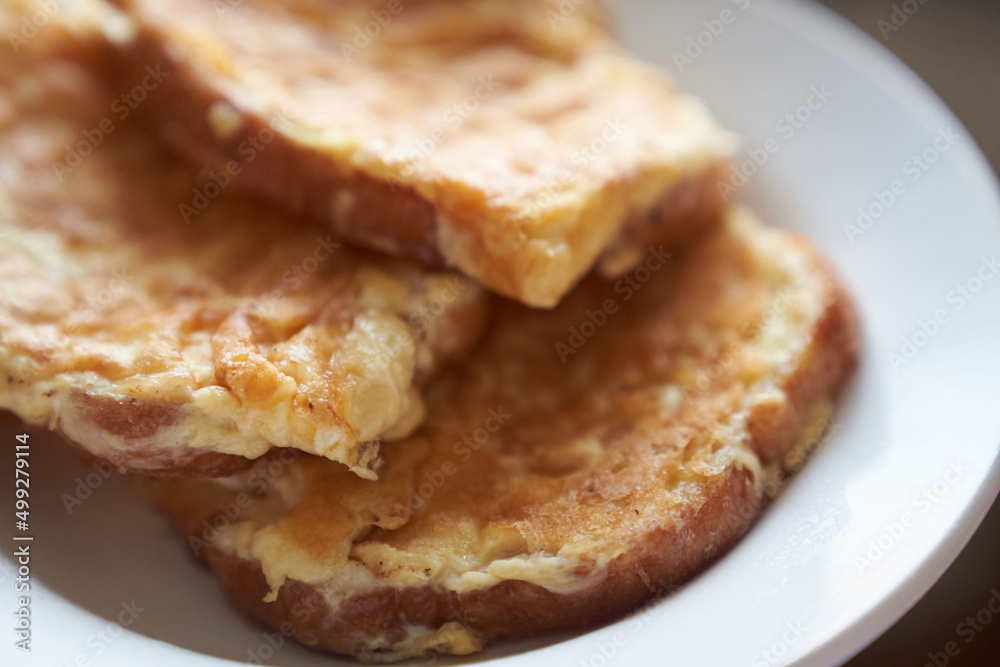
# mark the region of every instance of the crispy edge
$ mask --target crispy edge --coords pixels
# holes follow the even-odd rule
[[[572,594],[558,594],[526,581],[510,580],[479,590],[461,594],[428,586],[383,589],[346,599],[337,610],[329,607],[322,593],[314,587],[291,578],[283,584],[274,603],[263,602],[270,589],[259,564],[210,546],[201,554],[234,604],[256,622],[289,635],[316,650],[355,655],[364,651],[363,639],[380,635],[392,643],[406,638],[400,621],[436,628],[456,619],[487,640],[524,638],[552,631],[591,628],[618,618],[679,587],[732,547],[751,525],[768,499],[751,471],[734,465],[713,480],[711,488],[705,490],[703,505],[670,528],[657,527],[640,547],[631,550],[611,561],[601,582]],[[839,396],[857,367],[860,347],[858,325],[853,304],[823,260],[808,250],[826,283],[824,308],[812,330],[812,339],[795,370],[782,385],[788,396],[786,408],[776,413],[769,404],[755,406],[748,419],[749,446],[765,464],[776,462],[787,469],[785,457],[793,450],[815,407]],[[183,518],[175,516],[175,526],[186,536],[195,534],[205,516],[188,507]],[[800,240],[797,247],[809,249],[808,243]]]
[[[244,114],[241,127],[228,139],[219,139],[209,123],[210,111],[216,104],[227,104],[226,99],[175,58],[147,29],[140,28],[137,38],[122,48],[119,76],[124,84],[141,75],[148,64],[166,63],[170,73],[161,84],[160,104],[144,105],[135,113],[170,147],[202,168],[217,168],[233,160],[241,163],[239,186],[282,204],[286,208],[331,226],[342,238],[392,255],[410,257],[438,268],[454,268],[456,258],[445,256],[439,242],[437,208],[410,186],[387,179],[380,179],[338,163],[309,146],[300,145],[272,128],[283,119],[264,119],[254,114]],[[708,230],[722,224],[726,207],[718,189],[729,163],[720,159],[700,172],[680,180],[647,209],[633,210],[607,252],[663,245],[666,252],[684,249]],[[489,289],[521,301],[522,285],[503,266],[483,267],[479,280]],[[244,163],[238,148],[247,137],[261,137],[269,133],[274,137],[267,146],[265,159]],[[336,215],[329,202],[332,191],[349,191],[354,201],[347,214]],[[488,255],[481,242],[477,253]]]
[[[118,473],[140,473],[152,477],[210,478],[227,477],[250,469],[256,461],[237,455],[206,451],[188,447],[176,448],[165,448],[147,447],[134,449],[108,457],[96,455],[81,445],[60,432],[61,437],[86,465],[112,464]],[[264,456],[269,456],[273,448]]]
[[[107,457],[96,454],[58,429],[53,432],[74,452],[85,465],[110,465],[119,473],[136,472],[155,477],[196,477],[209,478],[230,476],[248,470],[256,462],[240,456],[185,447],[181,448],[159,448],[151,446],[130,450]],[[25,421],[9,410],[0,410],[0,425],[19,431],[36,428],[43,428]],[[264,457],[269,457],[274,452],[273,448]]]

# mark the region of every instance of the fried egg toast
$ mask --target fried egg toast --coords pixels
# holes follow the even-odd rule
[[[354,655],[369,661],[393,661],[426,653],[465,654],[477,651],[490,641],[590,626],[616,618],[685,581],[739,539],[770,494],[765,489],[799,464],[831,418],[833,403],[856,368],[859,336],[852,305],[825,263],[808,243],[792,234],[763,227],[743,213],[734,213],[724,227],[684,254],[668,258],[653,248],[640,268],[614,284],[589,278],[553,312],[537,312],[509,303],[496,310],[488,338],[462,366],[442,374],[428,389],[428,422],[409,439],[386,447],[384,472],[377,483],[356,479],[323,459],[303,457],[225,480],[139,480],[146,495],[176,526],[197,555],[205,559],[234,603],[255,619],[316,649]]]
[[[0,405],[28,422],[57,430],[87,456],[110,461],[120,469],[155,474],[229,474],[276,447],[296,448],[346,464],[354,473],[373,479],[379,459],[377,440],[407,435],[423,417],[423,405],[417,388],[447,360],[463,352],[476,336],[486,303],[485,294],[467,278],[352,249],[334,240],[328,231],[231,192],[214,175],[196,175],[138,128],[123,95],[75,60],[55,56],[55,41],[49,58],[35,44],[24,58],[4,49],[0,59]],[[211,198],[199,219],[187,225],[178,209],[198,197]],[[161,72],[152,67],[137,85],[154,105]]]
[[[625,55],[609,36],[594,3],[575,4],[513,0],[378,2],[371,0],[244,0],[236,4],[195,0],[119,0],[138,27],[138,37],[124,48],[128,76],[135,78],[149,63],[160,62],[174,73],[166,82],[171,102],[143,108],[170,143],[203,165],[240,164],[239,182],[296,210],[305,210],[331,223],[339,235],[378,250],[460,270],[493,290],[536,307],[552,307],[602,255],[601,268],[611,276],[633,267],[647,245],[678,247],[721,219],[723,204],[717,187],[732,144],[699,102],[681,93],[665,75]]]

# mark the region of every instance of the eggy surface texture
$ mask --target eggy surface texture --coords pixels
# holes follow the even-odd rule
[[[109,87],[98,74],[103,42],[62,35],[57,27],[19,54],[4,49],[0,62],[0,405],[28,422],[54,428],[88,456],[111,461],[118,469],[169,475],[227,475],[276,447],[296,448],[346,464],[353,472],[374,479],[380,438],[402,437],[414,429],[424,414],[418,388],[447,360],[465,352],[479,331],[487,296],[467,278],[356,250],[334,240],[328,230],[239,194],[166,153],[134,122],[132,105],[157,103],[164,72],[154,68],[130,91]],[[183,206],[202,206],[200,218],[186,222]]]
[[[378,482],[365,482],[316,457],[287,458],[219,483],[190,480],[150,480],[144,488],[208,563],[235,604],[271,628],[283,628],[311,647],[377,661],[402,659],[428,652],[467,654],[491,641],[592,625],[617,617],[683,582],[730,546],[747,529],[768,495],[768,483],[799,465],[829,422],[834,401],[855,368],[859,341],[853,308],[832,273],[808,242],[786,232],[769,229],[736,212],[725,227],[685,254],[669,257],[652,251],[640,268],[616,284],[589,279],[552,312],[537,312],[509,303],[495,313],[485,342],[465,363],[442,374],[428,389],[428,421],[411,438],[384,448],[386,465]]]
[[[722,219],[723,203],[717,187],[733,143],[698,101],[682,93],[666,75],[626,55],[608,34],[596,3],[512,0],[403,1],[245,0],[236,4],[198,0],[123,0],[118,3],[136,23],[138,37],[122,47],[126,81],[141,77],[145,66],[157,63],[170,70],[168,101],[141,109],[173,146],[203,165],[239,164],[241,185],[329,222],[341,236],[386,252],[458,269],[495,291],[537,307],[552,307],[599,259],[605,273],[620,274],[636,265],[648,244],[680,248]]]

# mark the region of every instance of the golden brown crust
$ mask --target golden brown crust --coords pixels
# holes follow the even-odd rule
[[[265,488],[232,479],[228,490],[194,481],[147,484],[150,496],[208,562],[229,596],[252,617],[315,648],[379,660],[400,659],[424,652],[467,653],[490,641],[597,624],[618,616],[681,584],[739,539],[770,495],[774,476],[795,469],[816,437],[858,361],[858,330],[851,302],[813,248],[790,234],[762,229],[736,214],[727,231],[714,234],[645,281],[636,273],[636,289],[589,280],[553,313],[537,314],[509,305],[497,311],[488,340],[466,365],[441,376],[429,390],[430,420],[406,444],[388,451],[382,480],[373,484],[345,479],[323,463],[304,456]],[[203,529],[242,487],[246,496],[233,525],[212,537]],[[489,418],[507,412],[510,423],[478,439]],[[589,335],[573,352],[557,347],[576,331]],[[611,297],[620,308],[603,320],[593,315]],[[583,322],[600,322],[590,336]]]
[[[267,159],[245,163],[240,178],[243,186],[334,225],[339,236],[396,256],[412,257],[432,266],[444,267],[447,263],[440,250],[437,229],[438,221],[433,204],[409,186],[389,179],[377,179],[358,171],[346,172],[322,154],[278,136],[267,146]],[[220,165],[232,160],[244,161],[239,149],[248,137],[256,137],[271,130],[270,124],[257,116],[247,116],[239,133],[226,140],[220,140],[209,125],[209,110],[223,99],[182,64],[171,58],[157,41],[144,34],[130,46],[129,63],[167,63],[172,75],[164,83],[163,102],[142,109],[143,116],[169,145],[203,165]],[[650,207],[632,212],[617,238],[603,254],[607,258],[662,244],[668,252],[682,250],[701,234],[720,223],[726,206],[718,193],[718,186],[725,178],[726,163],[721,163],[681,180]],[[357,204],[334,221],[330,220],[329,192],[337,190],[351,191]],[[606,273],[614,275],[631,268],[627,261]],[[295,174],[294,178],[276,178],[274,174]]]
[[[602,254],[598,269],[605,278],[616,278],[636,266],[635,256],[644,255],[648,248],[662,246],[667,253],[683,251],[702,235],[716,228],[724,218],[726,206],[718,191],[718,184],[725,179],[726,163],[721,162],[700,174],[684,178],[650,208],[632,212],[618,236]]]
[[[274,602],[264,602],[270,588],[259,564],[209,546],[203,556],[231,601],[250,618],[271,629],[292,628],[294,637],[313,649],[349,655],[366,655],[370,659],[378,657],[367,652],[371,636],[384,635],[389,642],[403,641],[407,634],[399,622],[405,618],[412,624],[435,628],[454,621],[494,641],[525,638],[556,631],[588,629],[628,614],[654,598],[668,594],[728,549],[747,529],[762,504],[750,472],[733,469],[719,480],[715,487],[705,492],[704,503],[693,516],[683,518],[681,528],[657,528],[647,535],[643,544],[612,561],[601,584],[570,594],[555,593],[531,582],[507,579],[491,587],[460,594],[427,586],[381,590],[349,598],[335,611],[315,587],[292,579],[285,583]]]
[[[210,478],[230,476],[247,471],[254,465],[254,461],[241,456],[207,452],[186,447],[162,448],[151,448],[128,450],[108,456],[98,456],[57,429],[56,433],[80,459],[84,464],[110,464],[119,473],[140,473],[154,477],[191,477]],[[22,431],[32,426],[10,411],[0,409],[0,424],[12,430]]]
[[[58,432],[66,444],[87,464],[110,463],[118,473],[140,473],[154,477],[196,477],[205,478],[224,477],[247,471],[254,465],[254,461],[242,456],[203,451],[187,447],[167,447],[163,448],[149,447],[126,449],[118,453],[98,456],[77,441],[69,438],[62,431]]]
[[[203,166],[241,163],[240,185],[331,224],[343,238],[396,255],[407,256],[438,266],[457,267],[490,288],[534,306],[552,307],[610,245],[616,260],[602,265],[621,276],[648,244],[680,249],[705,225],[719,223],[723,206],[717,188],[729,142],[699,106],[682,97],[671,82],[620,56],[601,28],[545,27],[547,5],[471,0],[459,44],[422,38],[422,31],[439,32],[463,10],[454,3],[409,4],[359,58],[343,57],[335,45],[348,43],[357,8],[371,4],[356,0],[322,11],[306,0],[284,0],[289,12],[271,16],[265,6],[247,1],[222,19],[201,5],[173,7],[165,19],[156,4],[130,0],[122,3],[140,26],[138,38],[125,49],[125,81],[133,80],[150,64],[162,64],[173,73],[165,83],[168,102],[139,109],[171,144]],[[266,50],[272,42],[236,32],[259,30],[255,23],[281,23],[279,31],[301,30],[304,44],[323,33],[325,44],[296,65],[314,76],[301,90],[328,96],[330,109],[347,103],[369,112],[371,125],[338,127],[336,120],[318,120],[298,95],[299,83],[285,83],[282,62],[293,57],[277,48],[269,60],[247,53],[246,42]],[[489,118],[465,120],[452,130],[448,107],[470,93],[490,62],[499,65],[500,91]],[[562,99],[545,99],[532,87],[557,76],[594,90],[590,100],[579,100],[569,85]],[[427,76],[431,66],[441,68],[434,93],[409,88],[409,80]],[[438,131],[445,133],[420,159],[400,157]],[[357,147],[324,146],[322,132],[328,131]],[[247,141],[258,137],[267,147],[247,161]],[[407,57],[381,45],[400,40]],[[497,174],[479,174],[488,162],[497,164]],[[591,9],[572,12],[574,25]],[[275,86],[274,99],[262,99],[269,86]],[[383,98],[391,90],[398,98],[394,104]],[[247,81],[268,81],[262,89]],[[596,154],[586,147],[598,141]]]
[[[123,97],[97,75],[105,43],[95,36],[76,38],[57,33],[24,54],[0,54],[0,172],[0,378],[0,405],[31,423],[54,429],[91,456],[111,462],[120,469],[151,474],[226,475],[247,467],[243,459],[263,457],[272,447],[302,449],[345,463],[359,474],[374,477],[380,438],[399,438],[417,426],[423,410],[418,389],[448,360],[463,353],[478,336],[487,296],[466,278],[344,246],[325,230],[228,190],[218,175],[197,175],[138,129],[128,103],[155,105],[163,93],[155,82],[170,73],[149,74]],[[88,52],[85,43],[95,44],[92,56],[82,63],[74,56]]]
[[[209,123],[209,110],[224,99],[163,49],[160,43],[143,34],[129,49],[127,63],[163,63],[171,74],[163,83],[162,103],[142,108],[143,117],[168,144],[183,154],[191,156],[198,165],[223,165],[233,159],[241,164],[240,185],[246,189],[280,201],[291,210],[328,221],[330,210],[330,192],[346,188],[358,201],[346,216],[338,218],[335,231],[346,239],[368,245],[397,256],[408,256],[442,269],[446,264],[438,248],[434,207],[410,187],[376,179],[361,172],[347,172],[326,157],[277,135],[268,145],[262,159],[246,162],[240,151],[248,137],[271,136],[272,124],[258,116],[247,116],[239,132],[227,139],[219,139]],[[124,79],[135,78],[135,71],[126,71]]]

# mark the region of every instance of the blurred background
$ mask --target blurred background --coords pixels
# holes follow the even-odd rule
[[[978,142],[996,173],[1000,173],[1000,0],[821,0],[822,4],[841,14],[890,50],[924,80],[947,103]],[[1000,614],[993,614],[989,625],[981,625],[974,619],[1000,588],[1000,503],[996,503],[971,541],[948,571],[907,615],[849,663],[849,667],[889,666],[936,667],[952,666],[963,667],[1000,665]],[[954,655],[942,654],[949,642],[955,642]],[[899,24],[891,23],[896,11]]]

